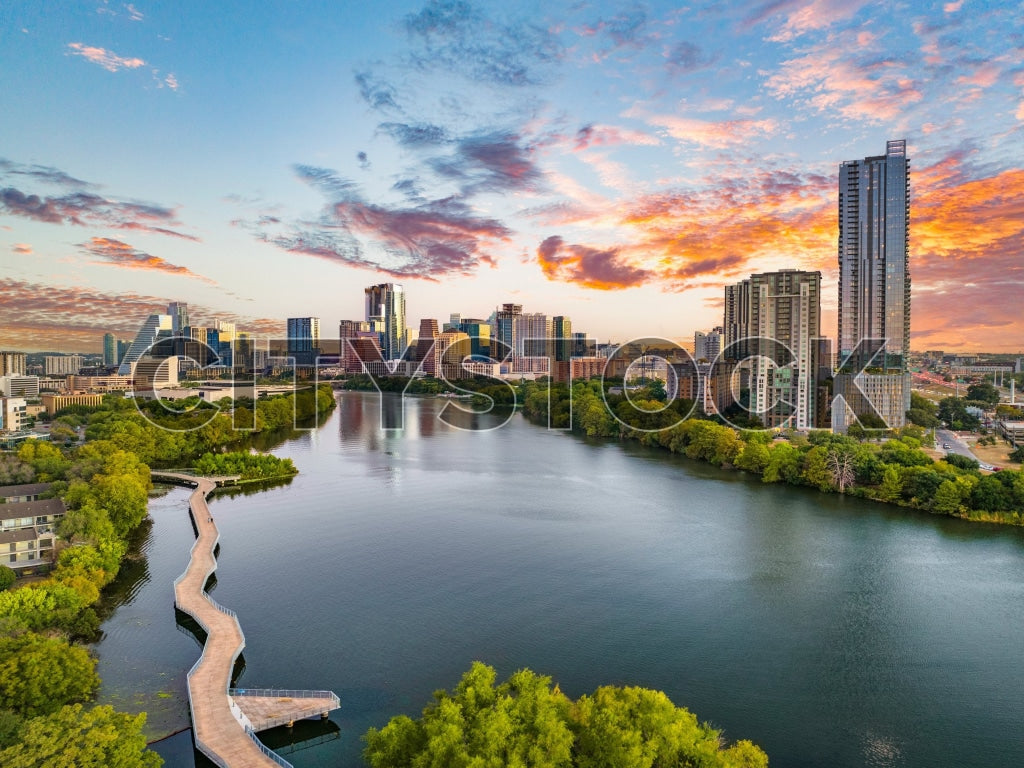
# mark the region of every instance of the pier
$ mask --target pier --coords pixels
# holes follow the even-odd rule
[[[168,471],[152,471],[153,479],[195,487],[188,504],[197,535],[186,571],[174,581],[175,606],[194,618],[207,634],[202,654],[188,674],[188,693],[195,746],[220,768],[254,768],[280,766],[291,768],[290,764],[260,742],[255,733],[316,715],[325,719],[329,712],[341,706],[338,698],[332,691],[306,691],[283,689],[231,689],[231,674],[236,660],[245,646],[244,635],[235,613],[219,604],[205,592],[205,584],[217,566],[214,553],[220,535],[207,505],[207,497],[217,486],[234,485],[238,476],[209,478]]]

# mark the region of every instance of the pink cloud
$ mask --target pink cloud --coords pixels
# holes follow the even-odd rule
[[[749,119],[714,121],[678,117],[670,115],[654,115],[647,120],[652,124],[664,128],[672,138],[706,147],[722,149],[749,141],[754,138],[773,135],[778,129],[778,123],[772,119],[757,120]]]
[[[101,66],[111,72],[115,72],[123,68],[134,69],[144,66],[146,62],[140,58],[132,57],[122,57],[101,47],[89,46],[83,43],[76,43],[67,44],[72,54],[81,56],[88,60]]]
[[[12,251],[17,254],[22,255],[33,255],[33,249],[30,244],[21,243],[17,243],[12,246]]]

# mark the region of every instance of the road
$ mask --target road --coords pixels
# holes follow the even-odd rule
[[[944,449],[947,453],[955,453],[977,461],[981,469],[990,471],[993,469],[992,465],[985,463],[973,454],[966,442],[959,438],[954,432],[943,429],[936,430],[937,442],[940,447],[947,444],[951,447]]]

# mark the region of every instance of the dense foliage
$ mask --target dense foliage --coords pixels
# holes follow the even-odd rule
[[[493,668],[476,661],[453,692],[437,691],[419,720],[397,715],[382,729],[371,728],[366,735],[364,757],[373,768],[508,768],[659,768],[663,766],[701,766],[705,768],[766,768],[767,756],[748,740],[727,748],[722,746],[720,734],[685,709],[675,706],[663,692],[635,687],[603,687],[573,702],[546,678],[525,669],[514,673],[507,681],[495,686],[496,674]]]
[[[205,453],[195,463],[193,468],[197,474],[208,476],[228,476],[239,475],[242,481],[266,480],[293,476],[298,472],[291,459],[278,457],[268,454],[259,454],[243,452],[233,452],[224,454]]]
[[[0,764],[7,768],[45,768],[61,766],[72,768],[158,768],[163,762],[157,753],[147,750],[143,730],[146,714],[132,715],[115,712],[110,706],[97,706],[87,710],[80,705],[62,707],[51,714],[32,718],[19,725],[0,742]]]
[[[606,407],[598,381],[577,382],[570,393],[565,386],[551,385],[550,399],[547,384],[525,383],[521,389],[525,416],[536,422],[561,426],[569,426],[570,394],[572,407],[572,429],[590,436],[627,438],[724,467],[734,467],[760,476],[763,482],[801,485],[968,519],[1024,524],[1024,472],[1008,470],[984,476],[973,461],[957,459],[933,460],[921,447],[922,430],[911,426],[882,442],[866,442],[820,430],[776,440],[771,433],[759,430],[741,431],[695,413],[682,421],[693,405],[687,401],[675,401],[667,406],[638,394],[629,402],[623,396],[608,396]]]

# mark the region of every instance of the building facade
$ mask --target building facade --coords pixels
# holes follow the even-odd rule
[[[367,287],[364,291],[365,297],[365,321],[379,324],[381,335],[381,350],[386,360],[397,360],[402,358],[405,352],[407,340],[406,301],[404,288],[401,284],[385,283]]]
[[[84,365],[84,361],[81,355],[64,355],[62,356],[44,356],[44,371],[47,376],[54,375],[60,376],[78,374],[81,369]]]
[[[905,414],[910,406],[910,377],[906,361],[910,350],[911,285],[909,252],[910,164],[904,140],[887,141],[886,154],[841,163],[839,170],[838,239],[839,292],[838,317],[838,355],[840,368],[834,383],[834,394],[844,400],[833,405],[832,427],[845,432],[855,415],[880,416],[889,429],[905,426]],[[870,391],[870,403],[864,397]]]
[[[9,351],[0,351],[0,376],[17,375],[25,375],[27,370],[27,358],[25,353]]]
[[[817,427],[817,341],[820,336],[820,298],[821,272],[786,270],[752,275],[750,279],[750,299],[749,328],[755,349],[750,351],[757,356],[751,365],[751,411],[769,428],[788,427],[806,429]]]
[[[113,333],[105,333],[103,337],[103,365],[109,367],[116,366],[120,361],[117,356],[117,340]]]

